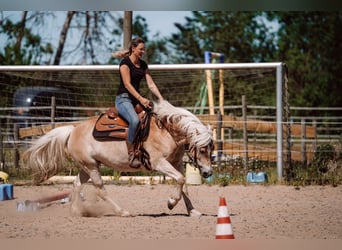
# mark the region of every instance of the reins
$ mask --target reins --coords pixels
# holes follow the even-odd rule
[[[151,170],[150,156],[143,146],[144,141],[146,141],[148,136],[149,136],[152,116],[156,115],[153,111],[153,108],[149,109],[150,108],[143,108],[146,113],[142,118],[136,136],[134,140],[134,150],[138,156],[140,160],[147,169]]]

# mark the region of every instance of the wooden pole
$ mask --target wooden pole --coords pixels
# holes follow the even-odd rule
[[[301,122],[302,133],[301,138],[301,146],[302,158],[302,162],[305,167],[307,162],[306,151],[306,132],[305,119],[302,119]]]
[[[243,125],[243,131],[244,149],[244,161],[245,169],[247,172],[248,168],[248,143],[247,126],[247,111],[246,98],[244,94],[242,97],[242,107]]]
[[[214,109],[214,101],[213,94],[212,77],[211,72],[210,70],[206,70],[206,78],[208,93],[208,99],[209,109],[209,113],[210,115],[214,115],[215,114]]]
[[[51,124],[53,130],[55,127],[55,120],[56,104],[56,100],[55,96],[52,96],[51,99]]]
[[[315,134],[314,138],[313,145],[313,150],[316,151],[317,149],[317,121],[315,120],[312,121],[312,126],[314,130],[314,136]]]
[[[221,115],[224,115],[224,87],[223,70],[221,69],[219,69],[219,80],[220,84],[219,91],[219,104]]]
[[[4,155],[3,141],[1,121],[0,122],[0,170],[4,170],[5,171],[7,170],[5,166]]]
[[[132,34],[132,11],[124,11],[123,29],[124,35],[123,43],[123,47],[124,49],[128,49],[130,40],[131,40]]]
[[[223,70],[221,69],[219,69],[219,80],[220,84],[219,91],[219,107],[221,115],[221,119],[224,114],[224,87]],[[224,134],[224,130],[225,129],[221,128],[221,139],[223,142]]]
[[[17,143],[18,140],[19,128],[17,123],[16,122],[13,126],[14,142],[14,165],[17,170],[19,167],[19,151]]]
[[[218,161],[221,161],[222,157],[223,147],[223,141],[221,132],[222,130],[222,115],[220,111],[218,111],[217,114],[218,125],[217,130],[217,151]]]
[[[211,71],[210,70],[206,70],[206,78],[208,94],[208,98],[209,112],[210,115],[214,115],[215,113],[214,108],[213,91],[211,75]],[[213,129],[213,137],[214,141],[217,140],[217,129]]]

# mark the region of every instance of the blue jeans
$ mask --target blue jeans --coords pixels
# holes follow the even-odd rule
[[[132,102],[128,95],[129,94],[122,94],[117,96],[116,95],[115,104],[116,108],[119,114],[127,121],[129,126],[128,129],[128,141],[129,143],[133,143],[135,138],[138,127],[140,122],[137,114],[135,110]]]

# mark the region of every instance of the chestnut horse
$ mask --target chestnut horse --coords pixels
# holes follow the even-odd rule
[[[99,141],[93,138],[92,132],[98,117],[94,117],[80,122],[77,126],[69,125],[55,128],[35,141],[25,152],[24,157],[27,161],[27,167],[32,169],[36,184],[43,182],[60,171],[67,160],[71,160],[79,165],[80,171],[74,183],[74,195],[78,201],[81,194],[82,184],[91,179],[99,196],[112,205],[116,215],[129,216],[129,212],[121,208],[106,192],[99,170],[101,164],[114,169],[125,172],[148,170],[145,166],[138,169],[130,167],[128,163],[128,153],[125,141]],[[186,188],[183,167],[183,158],[185,151],[185,144],[189,145],[188,154],[194,166],[198,168],[202,177],[206,178],[212,175],[211,158],[213,147],[212,131],[209,126],[205,126],[195,115],[183,108],[175,107],[166,101],[154,103],[153,114],[150,126],[150,132],[147,138],[143,143],[143,147],[150,155],[151,170],[157,171],[176,180],[176,193],[168,199],[168,208],[172,210],[183,197],[189,216],[200,216],[201,213],[195,210],[191,202]],[[77,213],[77,206],[72,202],[71,211]]]

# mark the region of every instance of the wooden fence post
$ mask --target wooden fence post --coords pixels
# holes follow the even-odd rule
[[[218,161],[220,161],[222,160],[223,144],[223,140],[221,130],[222,132],[222,115],[220,111],[218,111],[217,114],[217,121],[218,119],[217,126],[217,151]]]
[[[19,128],[17,123],[15,123],[13,127],[14,144],[14,165],[17,170],[19,167],[19,150],[17,144],[19,136]]]
[[[248,143],[247,126],[247,111],[246,98],[244,94],[242,97],[242,107],[243,125],[243,131],[244,149],[244,161],[245,169],[247,172],[248,168]]]
[[[0,168],[0,170],[2,170],[6,171],[5,166],[3,146],[3,140],[2,131],[1,126],[2,128],[1,122],[0,120],[0,165],[1,163]]]
[[[314,153],[317,149],[317,121],[314,119],[312,122],[312,126],[314,130],[315,138],[314,136],[313,147]]]
[[[302,162],[305,167],[307,163],[306,150],[306,132],[305,119],[302,119],[301,122],[301,142]]]
[[[52,96],[51,99],[51,126],[53,130],[55,126],[55,120],[56,104],[56,100],[55,96]]]

